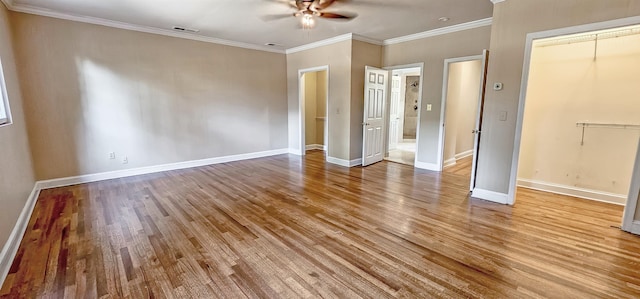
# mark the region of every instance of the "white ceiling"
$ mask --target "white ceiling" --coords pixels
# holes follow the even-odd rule
[[[201,30],[196,34],[209,38],[213,38],[261,46],[267,43],[277,43],[276,49],[287,49],[334,37],[348,33],[352,33],[380,41],[491,17],[494,4],[489,0],[338,0],[324,12],[342,12],[357,13],[357,17],[350,21],[342,21],[317,19],[315,28],[308,30],[300,29],[300,18],[290,17],[266,22],[263,17],[269,15],[291,13],[296,11],[278,0],[90,0],[14,0],[11,5],[14,10],[57,16],[69,15],[77,17],[95,18],[135,25],[169,30],[175,25]],[[448,17],[450,21],[444,22],[438,21],[442,17]]]

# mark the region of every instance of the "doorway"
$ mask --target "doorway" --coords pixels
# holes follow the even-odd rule
[[[328,90],[329,72],[328,66],[299,70],[299,85],[300,89],[299,93],[300,111],[300,126],[301,154],[303,155],[308,151],[324,151],[326,156],[329,141],[328,134]]]
[[[384,68],[391,70],[390,89],[390,100],[388,105],[387,124],[387,138],[385,159],[389,161],[415,166],[415,162],[417,158],[419,139],[420,108],[422,93],[422,64],[415,64],[411,65],[400,66]]]
[[[444,137],[442,166],[443,172],[464,176],[471,178],[472,161],[474,150],[474,132],[476,119],[480,108],[478,93],[481,87],[483,67],[482,56],[474,56],[449,60],[445,67],[448,67],[446,82],[447,89],[445,93],[443,106],[445,111],[444,124]]]
[[[532,34],[528,36],[517,124],[508,203],[515,204],[517,186],[521,187],[586,199],[628,206],[631,201],[634,209],[639,197],[637,189],[640,176],[637,172],[638,142],[640,138],[640,124],[637,117],[640,113],[640,104],[636,99],[640,89],[635,81],[640,74],[640,25],[623,24],[629,21],[624,19]],[[625,211],[623,218],[623,228],[633,221],[633,213]]]

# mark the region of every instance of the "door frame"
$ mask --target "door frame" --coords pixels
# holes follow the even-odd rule
[[[327,154],[329,151],[329,115],[331,110],[329,110],[329,86],[330,84],[329,65],[315,67],[302,69],[298,69],[298,85],[299,123],[299,147],[300,151],[299,155],[303,156],[306,155],[305,122],[306,107],[305,104],[305,83],[303,79],[304,74],[317,72],[326,71],[326,109],[324,125],[325,129],[324,140]]]
[[[420,150],[420,133],[422,105],[424,80],[424,62],[418,62],[420,63],[415,63],[383,67],[382,69],[389,71],[390,75],[388,79],[388,86],[391,86],[391,77],[394,70],[408,69],[413,68],[419,68],[420,80],[418,95],[418,111],[416,133],[416,146],[414,164],[414,168],[429,169],[421,166],[423,163],[419,162]],[[390,100],[385,105],[386,113],[385,111],[384,119],[385,127],[387,131],[384,136],[385,140],[384,145],[385,157],[388,157],[389,147],[389,134],[388,130],[390,125],[390,117],[389,113],[390,109]],[[390,98],[391,88],[387,88],[387,99],[391,99]]]
[[[449,75],[449,68],[451,64],[460,62],[473,61],[478,60],[482,61],[484,56],[482,55],[475,55],[471,56],[466,56],[462,57],[450,58],[444,60],[443,84],[442,91],[441,108],[438,146],[437,163],[438,171],[443,171],[444,165],[444,150],[446,134],[445,128],[446,116],[446,104],[448,95]],[[475,145],[473,151],[476,151]],[[478,100],[480,101],[480,97]]]
[[[611,29],[620,27],[636,25],[640,24],[640,16],[612,20],[550,30],[531,33],[527,34],[526,39],[524,58],[517,116],[516,121],[514,144],[511,165],[511,171],[509,179],[509,188],[507,196],[507,204],[511,205],[515,204],[517,188],[517,177],[521,145],[524,112],[531,64],[531,58],[533,50],[533,43],[535,40],[560,36],[582,33],[593,31]],[[638,161],[640,154],[640,148],[639,146],[635,164],[634,172],[632,175],[631,189],[629,194],[622,221],[622,228],[630,232],[634,229],[636,234],[640,234],[640,221],[634,221],[635,209],[638,201],[637,194],[635,194],[636,198],[631,194],[634,188],[637,193],[640,183],[640,161]]]

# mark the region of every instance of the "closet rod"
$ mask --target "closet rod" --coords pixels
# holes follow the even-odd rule
[[[589,127],[607,128],[626,129],[640,129],[640,124],[627,124],[605,123],[599,123],[583,122],[579,122],[575,124],[577,125],[575,126]]]
[[[604,123],[599,123],[583,122],[579,122],[575,124],[578,127],[582,127],[581,145],[584,145],[585,129],[586,128],[603,128],[624,129],[631,129],[640,130],[640,125],[636,124],[626,124]]]

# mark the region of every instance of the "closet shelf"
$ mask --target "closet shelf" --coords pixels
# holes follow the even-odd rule
[[[316,117],[316,120],[323,121],[327,118],[325,117]]]

